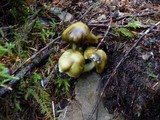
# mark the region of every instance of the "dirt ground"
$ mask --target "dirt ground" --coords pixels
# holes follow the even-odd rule
[[[153,119],[157,120],[160,119],[160,115],[159,112],[160,108],[159,101],[160,97],[159,88],[160,59],[160,55],[157,51],[157,49],[151,48],[148,49],[144,48],[143,44],[141,42],[128,57],[118,70],[116,74],[113,78],[109,84],[106,89],[104,98],[103,98],[105,106],[107,107],[110,113],[114,113],[118,116],[119,113],[123,115],[128,120],[134,119],[139,120],[149,120]],[[112,44],[108,53],[110,60],[107,68],[108,68],[104,74],[107,74],[111,72],[117,64],[117,61],[123,57],[124,51],[125,53],[124,48],[115,52],[116,51],[112,49],[117,45],[113,44]],[[146,52],[153,52],[154,56],[150,57],[148,60],[144,60],[142,57],[143,54],[146,54]],[[150,40],[154,39],[155,36],[152,38],[144,38],[148,41],[150,39]],[[156,36],[156,39],[159,39],[159,36]],[[125,45],[129,46],[131,45],[125,44]]]
[[[125,119],[130,120],[152,120],[150,119],[159,120],[160,118],[160,104],[159,106],[160,95],[159,91],[160,87],[159,83],[160,77],[160,51],[159,53],[160,47],[160,26],[159,26],[144,37],[141,43],[138,44],[128,56],[127,58],[118,69],[117,72],[114,76],[110,81],[105,91],[105,95],[103,98],[105,106],[108,108],[109,112],[113,114],[118,118],[122,115]],[[133,40],[126,40],[114,38],[108,38],[103,48],[107,50],[109,60],[105,75],[108,74],[105,80],[104,79],[104,84],[111,74],[111,73],[115,68],[120,60],[124,57],[124,55],[138,39],[138,37]],[[142,17],[140,21],[146,22],[149,19],[156,19],[152,16],[148,17]],[[137,13],[135,14],[139,14],[143,11],[137,11],[137,9],[133,8]],[[150,4],[151,9],[153,9],[154,4]],[[156,20],[160,20],[160,16],[157,16]],[[138,6],[139,10],[143,5],[142,4]]]

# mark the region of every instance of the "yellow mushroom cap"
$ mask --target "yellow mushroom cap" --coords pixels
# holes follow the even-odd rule
[[[79,43],[85,43],[83,44],[88,43],[98,43],[98,39],[97,38],[89,29],[89,27],[85,24],[81,22],[77,22],[71,25],[63,32],[62,37],[63,40],[71,42],[78,44]]]
[[[104,69],[107,62],[107,57],[106,53],[102,50],[100,49],[96,49],[96,47],[89,47],[85,50],[84,54],[84,58],[87,59],[89,59],[93,61],[91,62],[95,62],[96,71],[99,73],[102,73]]]
[[[60,72],[64,72],[70,76],[70,77],[74,77],[75,78],[79,77],[79,75],[83,72],[85,60],[83,56],[80,51],[71,49],[70,49],[66,51],[60,56],[62,57],[60,57],[58,62],[59,70]]]

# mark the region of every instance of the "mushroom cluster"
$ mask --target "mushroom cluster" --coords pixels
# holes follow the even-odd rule
[[[97,73],[102,73],[104,69],[107,62],[107,56],[105,52],[101,49],[97,49],[96,47],[89,47],[82,51],[79,50],[79,47],[84,44],[89,44],[98,43],[98,38],[92,33],[87,25],[81,22],[77,22],[71,25],[63,32],[62,37],[63,40],[69,42],[72,47],[72,48],[65,51],[60,57],[58,63],[59,71],[65,73],[71,77],[77,78],[78,77],[82,74],[81,73],[90,71],[95,68],[96,68]],[[89,64],[88,62],[87,64],[85,60],[90,60]]]

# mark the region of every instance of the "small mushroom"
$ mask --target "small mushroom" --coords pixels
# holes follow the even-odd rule
[[[82,72],[83,72],[85,60],[81,52],[77,50],[70,49],[68,50],[63,53],[59,59],[58,63],[59,69],[60,72],[64,72],[71,77],[77,78],[78,77],[79,77]]]
[[[84,58],[87,59],[91,60],[91,62],[86,64],[85,63],[84,72],[85,72],[89,71],[93,69],[95,67],[97,72],[100,73],[102,73],[104,69],[107,62],[107,57],[106,53],[102,50],[100,49],[96,49],[96,47],[88,47],[84,52]]]
[[[90,31],[88,26],[85,24],[81,22],[77,22],[71,25],[63,32],[62,37],[62,38],[64,41],[68,41],[72,43],[72,48],[74,49],[76,48],[78,44],[82,44],[83,42],[83,44],[90,43],[98,43],[98,37],[97,37]]]

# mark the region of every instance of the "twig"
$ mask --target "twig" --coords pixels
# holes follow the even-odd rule
[[[143,38],[145,36],[154,28],[160,24],[160,21],[158,22],[154,25],[149,28],[144,32],[143,33],[137,41],[137,42],[133,44],[133,45],[130,49],[118,63],[108,79],[107,80],[103,88],[97,101],[94,107],[88,117],[87,120],[91,120],[94,113],[95,113],[96,109],[98,106],[106,88],[109,83],[114,75],[116,74],[117,70],[121,64],[125,61],[127,57],[131,52],[138,44]],[[107,76],[106,74],[102,79],[102,80],[106,78]]]
[[[53,49],[51,49],[45,53],[44,53],[41,55],[37,56],[39,57],[35,57],[47,48],[56,41],[60,39],[62,37],[60,36],[58,37],[50,42],[51,43],[47,43],[49,44],[47,45],[35,54],[33,55],[26,61],[15,71],[14,70],[14,75],[20,79],[18,80],[16,80],[14,79],[9,82],[8,85],[10,85],[11,89],[16,83],[18,83],[19,80],[23,78],[26,74],[34,68],[36,68],[34,67],[40,64],[38,63],[40,63],[49,57],[49,56],[53,51]],[[4,87],[0,88],[0,96],[4,95],[5,93],[10,91],[10,90]],[[31,62],[25,66],[24,65],[30,60],[32,60],[32,62]],[[23,66],[25,67],[22,67]]]
[[[112,22],[112,18],[111,9],[110,11],[110,22],[106,31],[103,37],[100,42],[97,46],[97,50],[99,48],[102,43],[105,39],[108,34],[109,31],[111,27]]]
[[[61,37],[62,36],[59,36],[53,40],[49,43],[43,48],[36,53],[34,54],[20,65],[13,73],[13,74],[17,72],[21,67],[22,69],[22,65],[23,66],[28,62],[33,59],[39,54],[50,46],[55,42],[59,40]]]
[[[108,24],[103,24],[99,23],[101,24],[97,23],[92,23],[94,24],[90,23],[89,22],[88,26],[93,27],[99,27],[104,28],[108,26]],[[128,28],[128,26],[124,25],[112,25],[111,28]],[[149,25],[144,25],[139,27],[141,29],[147,29],[151,26]]]
[[[65,119],[68,108],[68,107],[69,106],[65,107],[65,111],[63,116],[63,120]]]
[[[100,2],[99,1],[97,2],[90,7],[89,8],[77,21],[79,21],[91,11],[94,7],[94,6],[98,4],[99,6]]]
[[[159,13],[158,11],[153,11],[155,12],[151,12],[142,14],[132,15],[134,16],[131,15],[123,16],[116,19],[113,21],[118,21],[124,19],[124,18],[135,17],[142,17],[152,15]]]
[[[9,90],[13,90],[11,87],[3,84],[0,85],[0,86],[5,88]]]
[[[152,12],[136,15],[127,15],[120,17],[119,17],[115,19],[113,19],[114,23],[116,21],[119,21],[126,18],[137,17],[142,17],[156,14],[160,14],[160,12],[156,11]],[[110,20],[105,20],[101,21],[98,21],[98,23],[103,23],[110,22]],[[89,25],[91,24],[90,22]],[[93,24],[93,23],[92,22],[92,24]]]
[[[55,111],[54,101],[52,101],[52,109],[53,115],[53,119],[56,120]]]
[[[1,5],[1,8],[5,7],[10,4],[10,0],[8,0],[7,3],[6,3],[3,5]],[[2,1],[2,3],[3,3],[3,2]]]
[[[21,79],[30,71],[34,68],[40,64],[38,63],[40,63],[46,59],[48,58],[52,51],[53,53],[53,50],[52,50],[48,51],[46,52],[48,53],[43,54],[42,57],[38,57],[36,58],[29,64],[22,69],[19,70],[21,71],[17,71],[14,75],[20,79],[17,80],[13,79],[8,83],[9,87],[11,87],[12,88],[15,84],[19,82],[20,80]],[[4,95],[5,93],[10,91],[11,90],[5,87],[1,87],[3,88],[0,88],[0,96]]]

